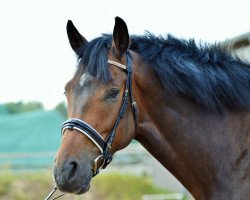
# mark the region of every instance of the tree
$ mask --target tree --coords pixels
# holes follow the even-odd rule
[[[10,114],[13,114],[27,112],[37,110],[43,110],[44,108],[42,103],[40,102],[33,101],[26,103],[24,103],[21,101],[17,102],[13,102],[7,103],[4,105]]]

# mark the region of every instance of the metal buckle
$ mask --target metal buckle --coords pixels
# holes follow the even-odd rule
[[[102,153],[101,155],[97,157],[94,161],[93,166],[92,165],[93,176],[97,175],[99,173],[99,169],[103,169],[101,168],[103,167],[105,162],[104,158],[102,164],[98,169],[98,161],[101,157],[101,159],[104,157]]]
[[[132,104],[133,109],[137,109],[138,107],[136,102],[134,100]]]

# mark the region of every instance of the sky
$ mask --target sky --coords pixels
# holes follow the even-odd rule
[[[71,19],[81,34],[88,40],[92,39],[99,36],[103,33],[112,33],[114,24],[114,18],[119,15],[126,21],[130,34],[143,34],[146,30],[158,35],[164,35],[170,33],[177,37],[186,38],[193,38],[197,41],[211,42],[212,43],[225,40],[242,34],[250,31],[250,0],[153,0],[128,0],[124,1],[114,0],[0,0],[0,103],[20,101],[39,101],[43,103],[46,109],[52,109],[60,102],[65,100],[63,93],[66,82],[72,77],[76,67],[76,57],[69,44],[66,32],[66,26],[67,20]]]

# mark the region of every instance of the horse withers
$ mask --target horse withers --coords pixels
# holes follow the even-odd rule
[[[70,20],[67,25],[67,31],[70,44],[78,57],[79,63],[75,74],[65,87],[65,93],[68,103],[68,119],[62,126],[62,142],[55,159],[54,176],[57,187],[63,192],[81,194],[88,191],[92,177],[98,174],[100,168],[104,168],[110,163],[115,152],[124,148],[130,143],[132,139],[136,139],[167,169],[188,189],[195,199],[208,200],[246,200],[250,198],[250,65],[244,62],[217,46],[198,45],[192,40],[178,39],[170,35],[157,37],[150,33],[140,36],[134,35],[130,36],[125,22],[120,18],[116,16],[113,34],[105,34],[89,42],[78,32]]]

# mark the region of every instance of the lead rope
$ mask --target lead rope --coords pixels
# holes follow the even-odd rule
[[[57,199],[65,195],[66,194],[62,194],[52,199],[51,198],[55,192],[56,192],[57,188],[55,185],[52,191],[51,191],[49,195],[44,199],[47,200],[51,200],[49,199],[53,200]]]

